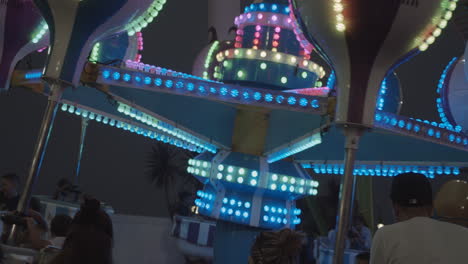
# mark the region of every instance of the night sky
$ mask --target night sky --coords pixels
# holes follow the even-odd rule
[[[109,126],[91,122],[89,126],[82,165],[82,174],[81,183],[84,190],[113,205],[118,213],[157,216],[166,215],[163,195],[151,186],[145,177],[145,161],[153,141]],[[161,66],[183,72],[191,72],[192,63],[197,54],[207,43],[207,0],[188,1],[178,0],[168,0],[164,9],[153,24],[144,31],[145,50],[143,54],[143,62]],[[7,172],[18,172],[23,178],[28,167],[41,118],[46,102],[46,97],[20,89],[11,89],[8,93],[0,95],[0,174]],[[438,121],[435,104],[436,86],[442,72],[451,58],[462,54],[464,47],[461,38],[450,23],[443,34],[429,50],[401,67],[397,71],[403,86],[405,104],[402,110],[402,115]],[[53,192],[55,182],[61,177],[73,177],[78,149],[81,120],[77,117],[59,112],[39,181],[36,187],[35,194],[49,194]],[[40,59],[32,59],[32,65],[40,63]],[[27,66],[23,61],[21,67]]]

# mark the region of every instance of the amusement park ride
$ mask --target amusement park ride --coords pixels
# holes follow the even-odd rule
[[[243,263],[247,259],[249,243],[241,242],[266,229],[292,228],[301,223],[301,211],[295,205],[295,199],[318,194],[318,182],[308,174],[336,174],[343,175],[334,263],[342,263],[345,237],[354,195],[355,176],[392,176],[404,172],[421,172],[431,178],[441,175],[458,175],[465,166],[468,143],[467,120],[468,79],[467,50],[464,56],[452,59],[444,71],[437,89],[439,97],[435,103],[440,114],[441,121],[427,121],[399,115],[402,99],[402,88],[394,71],[397,67],[430,47],[442,33],[450,19],[457,14],[456,22],[467,41],[467,2],[455,0],[394,0],[390,1],[348,0],[264,0],[248,5],[242,14],[233,19],[236,26],[236,39],[212,42],[196,58],[192,75],[178,72],[140,62],[143,45],[142,31],[162,10],[166,0],[10,0],[0,2],[0,87],[21,86],[30,87],[46,95],[49,99],[35,149],[25,191],[20,201],[19,210],[25,209],[39,172],[56,112],[60,110],[198,153],[197,157],[190,160],[187,169],[205,185],[195,202],[200,213],[216,221],[214,263]],[[29,53],[48,47],[48,61],[44,68],[27,72],[13,71],[17,62]],[[407,144],[413,144],[414,148],[397,151]],[[362,150],[356,162],[356,153],[360,145]]]

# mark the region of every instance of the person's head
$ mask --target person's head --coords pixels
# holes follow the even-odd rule
[[[69,215],[59,214],[54,217],[51,222],[50,227],[51,235],[54,237],[66,237],[70,229],[72,221],[72,219]]]
[[[453,180],[444,184],[436,196],[434,203],[434,216],[441,220],[468,227],[468,182],[459,180]]]
[[[365,220],[362,215],[358,214],[353,217],[353,226],[359,230],[361,230],[365,225]]]
[[[16,174],[12,173],[8,174],[6,174],[0,177],[0,190],[6,197],[10,198],[16,196],[18,191],[19,183],[19,178]]]
[[[366,252],[365,253],[361,253],[356,256],[356,264],[368,264],[370,261],[370,253]]]
[[[392,201],[395,215],[398,221],[403,221],[408,220],[414,217],[430,217],[432,212],[433,199],[432,196],[432,188],[430,182],[423,174],[413,173],[405,173],[396,176],[393,180],[390,197]]]
[[[62,190],[66,190],[66,189],[71,187],[72,185],[72,184],[70,180],[66,178],[61,178],[57,183],[57,188]]]
[[[70,230],[67,236],[61,253],[56,259],[62,259],[64,263],[71,264],[79,264],[83,263],[94,264],[112,264],[113,230],[111,218],[100,208],[100,202],[94,199],[85,199],[83,204],[75,216],[72,221]]]
[[[261,232],[257,237],[251,249],[251,254],[249,260],[249,264],[268,264],[272,263],[283,264],[293,264],[301,249],[304,238],[303,234],[290,229],[284,229],[276,232],[270,231]]]

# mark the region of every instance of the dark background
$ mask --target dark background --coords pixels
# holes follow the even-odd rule
[[[113,205],[118,213],[154,216],[166,216],[165,202],[163,193],[151,186],[145,176],[146,158],[154,141],[127,132],[90,121],[82,164],[81,184],[84,190]],[[187,1],[179,0],[168,0],[164,8],[155,21],[144,32],[144,43],[143,62],[161,66],[183,72],[191,72],[192,63],[198,53],[207,43],[208,15],[207,10],[208,0]],[[0,174],[8,172],[18,172],[23,178],[28,167],[41,118],[46,102],[46,97],[17,88],[0,95]],[[453,25],[449,24],[443,34],[431,48],[397,70],[402,83],[405,103],[402,109],[402,115],[438,121],[435,99],[437,83],[444,68],[452,57],[461,55],[464,47],[461,37],[457,33]],[[35,190],[36,194],[52,194],[56,181],[61,177],[72,177],[75,170],[81,122],[79,118],[59,111],[39,181]],[[376,188],[387,188],[388,179],[377,179]],[[380,191],[375,191],[376,203],[388,199]],[[41,55],[35,55],[31,62],[32,66],[40,62]]]

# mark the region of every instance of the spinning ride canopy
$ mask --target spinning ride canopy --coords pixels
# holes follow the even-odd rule
[[[17,62],[30,53],[48,45],[48,34],[46,33],[47,27],[39,11],[34,4],[32,0],[9,0],[0,2],[0,91],[9,89],[10,83],[10,79]]]
[[[166,2],[163,0],[156,1],[148,0],[137,0],[133,1],[123,0],[114,0],[110,1],[96,0],[83,1],[65,0],[35,0],[36,4],[43,14],[49,26],[51,38],[51,51],[45,71],[44,77],[50,79],[58,79],[74,85],[78,83],[83,68],[87,58],[95,42],[111,35],[128,30],[128,25],[132,25],[132,21],[138,20],[142,16],[146,14],[148,10],[156,9],[156,2],[161,9],[161,2]]]
[[[295,14],[298,20],[298,25],[306,37],[320,52],[323,57],[328,61],[335,71],[337,76],[338,96],[336,119],[337,123],[353,123],[371,127],[374,121],[375,105],[379,85],[390,70],[409,57],[428,48],[446,25],[456,7],[456,1],[440,0],[416,1],[402,1],[398,0],[384,1],[359,0],[355,1],[345,0],[332,1],[324,0],[311,1],[303,0],[290,0]]]

